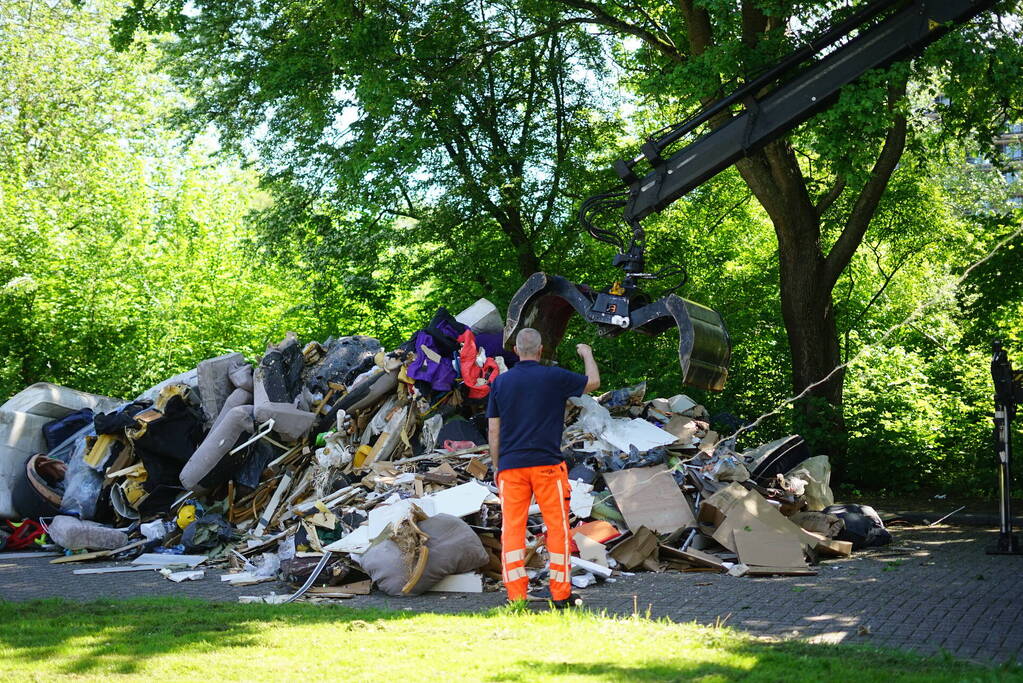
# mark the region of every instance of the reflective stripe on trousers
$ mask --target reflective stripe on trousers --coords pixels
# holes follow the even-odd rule
[[[525,599],[528,589],[528,578],[525,572],[525,538],[528,510],[534,496],[541,511],[547,530],[547,549],[550,556],[550,587],[552,598],[556,600],[567,599],[571,593],[570,574],[570,553],[569,514],[570,492],[566,465],[562,464],[503,470],[499,476],[499,489],[503,516],[502,535],[502,576],[510,600]]]

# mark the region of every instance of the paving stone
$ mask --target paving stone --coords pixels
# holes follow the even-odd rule
[[[728,626],[760,636],[890,647],[932,654],[941,652],[982,662],[1023,661],[1023,605],[1017,578],[1023,574],[1023,557],[987,556],[984,551],[995,531],[963,527],[907,527],[893,529],[896,547],[859,552],[851,558],[829,561],[821,565],[818,577],[739,578],[703,573],[640,573],[582,591],[588,608],[624,616],[637,612],[684,622],[711,624],[724,621]],[[50,565],[47,558],[0,560],[0,599],[20,601],[58,596],[77,601],[146,596],[178,596],[213,601],[236,601],[239,596],[291,592],[286,585],[269,584],[235,588],[219,581],[219,572],[208,570],[205,580],[174,584],[154,573],[72,576],[75,565]],[[344,601],[346,606],[451,613],[485,610],[504,603],[502,592],[471,595],[431,594],[413,598],[395,598],[376,593]],[[872,635],[860,635],[859,628],[869,624]],[[885,570],[896,559],[903,563]]]

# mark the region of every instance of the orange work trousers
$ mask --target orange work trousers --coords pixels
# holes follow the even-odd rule
[[[568,599],[571,593],[570,572],[569,508],[571,496],[566,464],[557,464],[504,470],[500,472],[498,480],[503,519],[502,532],[502,573],[509,600],[526,599],[529,581],[525,571],[526,529],[529,508],[534,495],[547,528],[546,543],[550,561],[549,574],[552,600]]]

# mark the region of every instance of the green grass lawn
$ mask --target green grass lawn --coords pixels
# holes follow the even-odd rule
[[[754,681],[1023,680],[1020,668],[989,669],[944,658],[929,658],[866,648],[759,641],[728,629],[581,613],[521,612],[505,608],[478,614],[449,615],[359,610],[339,606],[214,604],[180,599],[147,599],[80,604],[55,600],[27,603],[0,602],[0,679],[9,680],[69,678],[89,680],[135,677],[156,680],[281,680],[285,681],[340,680],[421,681],[649,680]]]

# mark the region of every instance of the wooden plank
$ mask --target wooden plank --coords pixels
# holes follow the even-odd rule
[[[285,474],[282,478],[279,484],[262,515],[259,519],[256,527],[252,533],[257,536],[262,536],[283,496],[285,491],[291,482],[291,478],[290,474]]]
[[[328,405],[335,392],[335,388],[330,387],[327,393],[323,399],[319,404],[315,410],[314,415],[319,416],[322,412],[325,406]]]
[[[672,549],[672,555],[676,554],[684,560],[701,567],[705,567],[719,571],[723,571],[725,568],[721,559],[714,555],[694,548],[690,548],[685,550]]]
[[[132,549],[140,547],[149,542],[145,539],[142,539],[113,550],[96,551],[55,558],[49,562],[53,564],[58,564],[75,562],[106,558]]]
[[[466,467],[466,472],[480,481],[484,480],[489,472],[488,466],[478,459],[474,457],[469,462]]]
[[[305,595],[313,597],[331,597],[337,595],[351,597],[358,595],[367,595],[370,591],[371,581],[362,581],[342,586],[315,586],[311,587],[306,591]]]
[[[299,444],[293,447],[274,460],[267,464],[267,468],[275,471],[288,459],[301,451],[303,445]]]
[[[74,569],[72,573],[76,575],[105,574],[160,570],[161,565],[129,565],[122,566],[95,568]]]
[[[367,595],[371,592],[372,586],[372,580],[363,580],[334,587],[338,590],[357,595]]]

